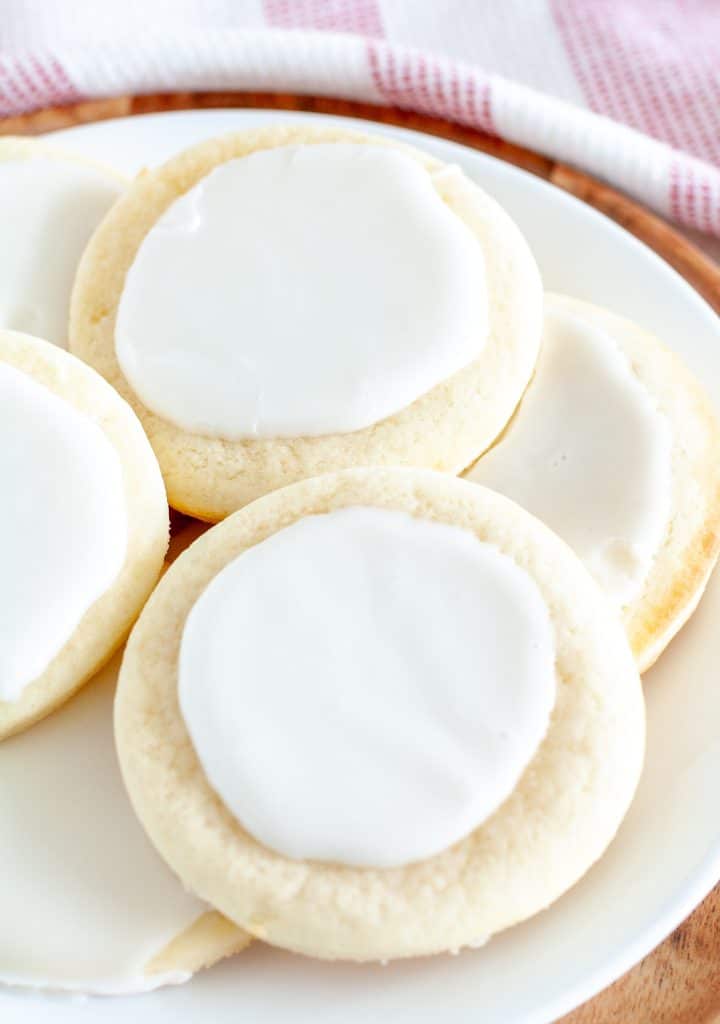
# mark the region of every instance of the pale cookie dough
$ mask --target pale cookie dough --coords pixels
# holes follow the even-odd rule
[[[111,168],[34,139],[7,137],[0,140],[0,221],[3,233],[3,246],[0,255],[0,327],[22,331],[44,338],[61,347],[66,348],[70,298],[75,272],[82,253],[94,230],[126,186],[127,180]]]
[[[642,765],[644,745],[644,706],[638,674],[623,630],[613,608],[569,548],[537,520],[503,496],[446,475],[411,469],[356,469],[309,480],[264,497],[205,534],[173,566],[150,599],[128,642],[116,699],[115,728],[122,771],[136,812],[157,848],[190,889],[256,936],[285,948],[328,959],[378,960],[441,952],[475,944],[548,906],[586,872],[612,839],[633,796]],[[243,552],[305,516],[361,506],[402,511],[418,518],[464,527],[508,557],[531,578],[545,602],[554,634],[556,697],[547,732],[513,792],[483,824],[442,853],[406,866],[377,869],[289,859],[260,844],[241,826],[210,787],[186,729],[178,701],[178,655],[186,619],[209,583]],[[482,673],[482,652],[478,650],[478,673]],[[276,643],[284,643],[280,625]]]
[[[410,465],[458,473],[488,447],[509,419],[531,375],[537,356],[542,315],[542,297],[539,273],[526,243],[506,213],[458,170],[399,143],[342,129],[320,129],[304,125],[269,127],[207,141],[184,152],[159,169],[140,176],[96,232],[80,263],[71,305],[71,350],[102,373],[137,410],[162,467],[171,504],[180,510],[214,522],[268,491],[316,474],[358,465]],[[147,409],[130,387],[119,366],[115,346],[116,316],[127,274],[146,235],[169,206],[217,167],[229,160],[273,147],[317,143],[361,143],[390,147],[411,156],[427,169],[440,196],[478,239],[484,260],[488,302],[489,333],[477,359],[393,415],[355,432],[296,437],[231,440],[186,432]],[[193,289],[193,281],[181,281],[177,287]]]
[[[546,339],[535,376],[512,421],[494,447],[463,475],[468,479],[502,492],[545,521],[575,548],[620,610],[641,672],[650,667],[695,609],[720,551],[720,429],[710,402],[702,387],[677,356],[632,322],[588,303],[558,295],[546,296]],[[598,351],[604,346],[610,361],[602,369],[582,351],[587,343],[579,332],[587,331]],[[628,415],[627,387],[636,390],[647,408]],[[555,407],[544,413],[543,398]]]
[[[56,398],[101,430],[100,437],[109,441],[108,454],[117,453],[121,495],[124,491],[125,507],[118,519],[123,521],[126,536],[118,573],[108,587],[88,606],[77,623],[67,624],[66,639],[39,674],[25,683],[9,699],[0,701],[0,739],[28,727],[65,701],[101,667],[120,646],[160,574],[168,540],[168,511],[162,479],[154,455],[132,410],[101,377],[70,354],[43,341],[16,332],[0,330],[0,366],[33,385],[34,393],[48,393],[57,406]],[[54,535],[58,513],[51,502],[67,502],[61,486],[57,486],[47,505],[32,510],[30,522],[16,524],[16,529],[43,531],[37,542],[47,546]],[[0,551],[6,546],[5,566],[12,565],[19,538],[6,529],[0,537]],[[2,441],[7,458],[23,458],[21,440],[10,425],[10,437]],[[16,647],[26,663],[33,655],[32,649],[22,651],[23,635],[20,629],[6,641]],[[43,592],[38,573],[34,567],[27,582],[33,591]],[[67,579],[46,579],[47,588],[67,588]],[[42,600],[34,612],[33,627],[43,620]],[[10,504],[7,519],[12,523],[17,519]],[[4,501],[13,503],[13,495],[5,494]],[[77,489],[67,499],[78,500]],[[38,467],[38,479],[42,479],[42,467]],[[62,545],[64,538],[57,535],[57,543]]]

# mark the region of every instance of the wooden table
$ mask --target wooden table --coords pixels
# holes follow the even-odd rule
[[[665,222],[634,201],[588,175],[540,155],[451,122],[396,109],[315,97],[250,93],[178,93],[84,102],[12,118],[0,119],[0,134],[32,134],[119,116],[166,110],[220,107],[249,107],[318,112],[356,117],[410,128],[459,142],[520,167],[547,180],[603,212],[654,249],[695,287],[720,314],[720,268]],[[720,884],[694,913],[664,942],[622,978],[574,1012],[563,1018],[561,1024],[720,1024]]]

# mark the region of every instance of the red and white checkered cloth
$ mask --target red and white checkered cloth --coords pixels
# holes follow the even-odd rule
[[[390,104],[454,119],[590,171],[685,226],[720,237],[720,0],[0,0],[0,116],[89,97],[180,90],[248,90],[301,92]]]

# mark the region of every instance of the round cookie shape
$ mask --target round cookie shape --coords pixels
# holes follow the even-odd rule
[[[548,295],[543,345],[536,373],[512,421],[498,442],[463,475],[468,479],[506,494],[543,520],[571,545],[621,612],[641,672],[649,668],[695,608],[720,551],[720,429],[706,394],[677,356],[634,324],[589,303],[556,295]]]
[[[108,216],[86,250],[78,272],[71,307],[71,350],[101,372],[131,403],[141,419],[160,462],[172,506],[213,522],[272,489],[327,471],[358,465],[409,465],[459,472],[493,441],[511,415],[531,375],[537,357],[542,316],[542,295],[538,271],[525,241],[504,211],[459,171],[402,144],[345,130],[294,125],[270,127],[211,140],[189,149],[160,168],[140,177]],[[487,337],[477,337],[477,357],[395,413],[349,433],[234,439],[189,432],[151,411],[140,400],[119,366],[116,350],[116,326],[125,283],[147,238],[169,208],[225,164],[280,147],[306,148],[311,145],[357,147],[360,154],[372,145],[412,160],[426,173],[440,199],[477,242],[485,280],[478,280],[478,291],[487,293]],[[346,309],[348,324],[353,320],[353,308]],[[343,323],[338,323],[338,339],[342,340]],[[413,259],[423,261],[423,252],[416,252]],[[408,367],[398,370],[401,381]]]
[[[221,164],[169,207],[146,235],[126,276],[115,326],[115,348],[120,366],[134,392],[149,409],[186,431],[231,441],[351,433],[393,415],[479,356],[487,336],[484,254],[474,235],[441,198],[424,166],[394,148],[343,143],[268,148]]]
[[[194,897],[186,893],[148,841],[131,808],[118,769],[112,734],[112,707],[120,657],[119,653],[84,689],[56,713],[31,729],[0,744],[0,812],[4,840],[0,849],[0,982],[18,986],[99,994],[131,994],[186,980],[193,972],[248,945],[249,937]]]
[[[5,549],[1,586],[7,611],[3,628],[3,680],[0,703],[0,739],[28,727],[66,700],[106,662],[122,642],[159,576],[168,539],[168,512],[161,474],[141,426],[125,402],[93,371],[66,352],[43,341],[12,331],[0,331],[0,390],[6,395],[0,420],[6,435],[1,449],[5,483],[14,493],[0,512],[0,549]],[[24,415],[29,415],[25,444],[22,435]]]
[[[115,712],[116,738],[122,771],[136,810],[157,849],[191,889],[245,929],[273,944],[327,959],[378,960],[440,952],[471,945],[539,911],[568,889],[605,850],[630,803],[641,769],[644,744],[644,708],[638,673],[617,615],[575,555],[540,522],[501,495],[442,474],[410,469],[357,469],[305,481],[262,498],[204,535],[180,558],[154,593],[130,637],[121,673]],[[486,821],[444,851],[417,862],[393,867],[362,867],[285,857],[262,844],[241,825],[209,784],[184,722],[178,699],[178,670],[181,640],[189,614],[212,581],[240,555],[302,519],[354,508],[389,510],[472,532],[483,545],[491,545],[531,578],[548,610],[554,638],[556,697],[546,734],[512,792]],[[481,679],[482,653],[478,652],[478,672]]]
[[[389,509],[354,507],[303,518],[242,553],[216,576],[195,604],[183,629],[178,672],[178,695],[183,718],[207,778],[225,804],[256,839],[285,856],[366,867],[394,867],[426,859],[452,845],[486,820],[513,790],[546,733],[556,694],[553,629],[542,596],[530,576],[492,545],[480,543],[474,532]]]
[[[127,180],[110,168],[32,139],[7,137],[0,140],[0,222],[3,226],[3,247],[0,256],[0,328],[14,329],[44,338],[61,347],[66,348],[71,289],[78,263],[90,236],[127,184]]]

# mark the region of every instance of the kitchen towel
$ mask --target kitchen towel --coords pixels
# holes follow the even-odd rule
[[[0,117],[93,97],[186,90],[279,91],[331,96],[401,107],[452,119],[584,169],[609,182],[680,224],[720,238],[720,0],[121,0],[2,0],[0,8]]]

